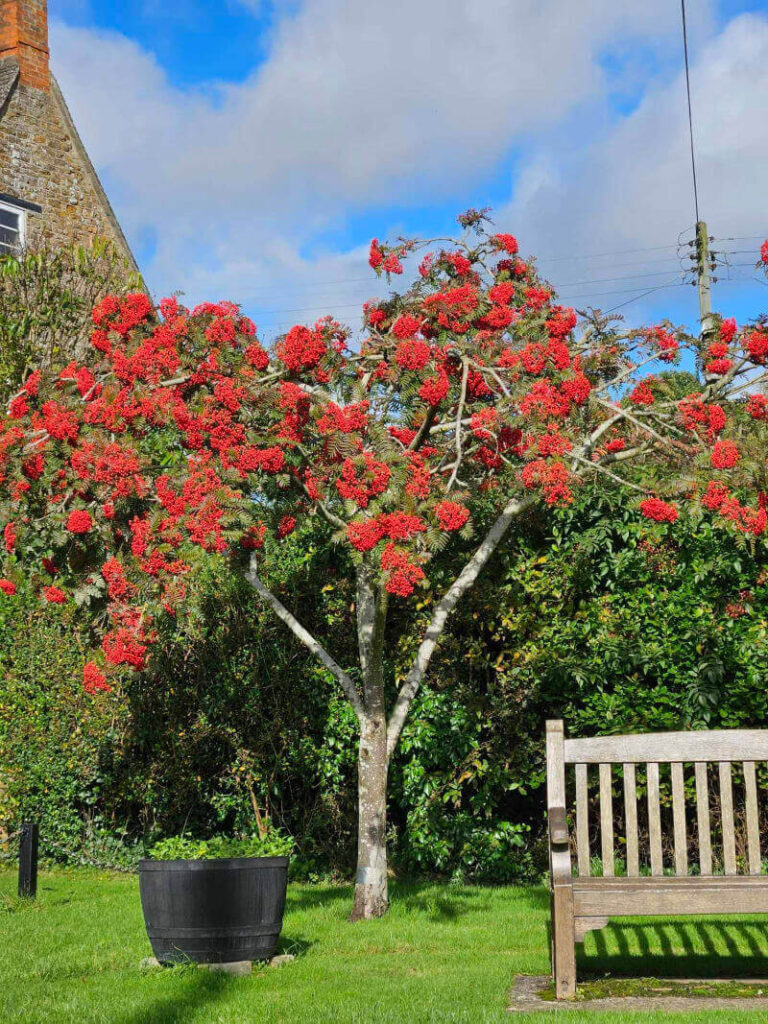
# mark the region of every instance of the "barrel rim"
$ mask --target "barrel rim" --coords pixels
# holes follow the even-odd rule
[[[201,871],[222,868],[233,870],[253,870],[257,868],[266,868],[270,869],[287,868],[289,864],[289,857],[253,857],[249,858],[212,858],[157,860],[146,858],[139,861],[139,872],[174,871]]]

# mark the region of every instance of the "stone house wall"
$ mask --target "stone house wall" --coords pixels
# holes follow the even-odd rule
[[[43,246],[57,248],[70,244],[88,244],[99,238],[112,242],[126,259],[131,269],[137,269],[130,249],[96,173],[84,148],[58,85],[49,68],[47,0],[0,0],[0,202],[16,202],[25,211],[26,245],[32,249]]]
[[[46,92],[19,82],[8,100],[5,112],[0,118],[0,194],[21,200],[40,209],[27,211],[27,246],[33,249],[41,246],[60,247],[70,243],[88,244],[98,237],[112,241],[134,264],[128,245],[76,132],[58,86],[52,81],[51,92]]]

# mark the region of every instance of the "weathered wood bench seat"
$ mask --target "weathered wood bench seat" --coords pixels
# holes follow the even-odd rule
[[[604,927],[612,916],[671,916],[768,912],[768,876],[761,874],[760,835],[756,763],[768,761],[768,730],[706,731],[566,739],[562,721],[547,722],[547,790],[552,906],[552,963],[557,999],[574,998],[576,987],[575,943],[581,942],[588,931]],[[568,828],[567,769],[573,766],[575,797],[575,835]],[[590,776],[595,777],[595,795],[590,801]],[[617,845],[623,873],[616,876]],[[734,782],[741,798],[734,812]],[[592,861],[591,844],[600,835],[594,846],[599,862]],[[693,849],[697,856],[689,865],[689,851]],[[710,787],[710,775],[718,782]],[[596,811],[591,824],[590,808]]]

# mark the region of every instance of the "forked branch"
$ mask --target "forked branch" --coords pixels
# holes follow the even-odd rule
[[[472,586],[516,517],[536,502],[538,496],[532,495],[522,499],[514,499],[507,504],[486,535],[484,539],[462,571],[440,600],[433,614],[408,675],[400,690],[388,723],[387,738],[388,756],[394,751],[408,714],[409,709],[423,679],[434,651],[445,629],[449,617],[462,597]]]
[[[295,617],[264,584],[259,577],[256,558],[252,555],[246,578],[259,596],[268,603],[277,616],[289,627],[294,634],[306,647],[334,676],[340,684],[345,695],[354,709],[359,721],[363,720],[365,714],[363,704],[352,679],[338,664],[319,642],[301,625]]]

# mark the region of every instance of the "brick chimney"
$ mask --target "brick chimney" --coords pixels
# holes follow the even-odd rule
[[[0,0],[0,58],[13,57],[18,61],[20,72],[20,84],[48,92],[50,88],[47,0]]]

